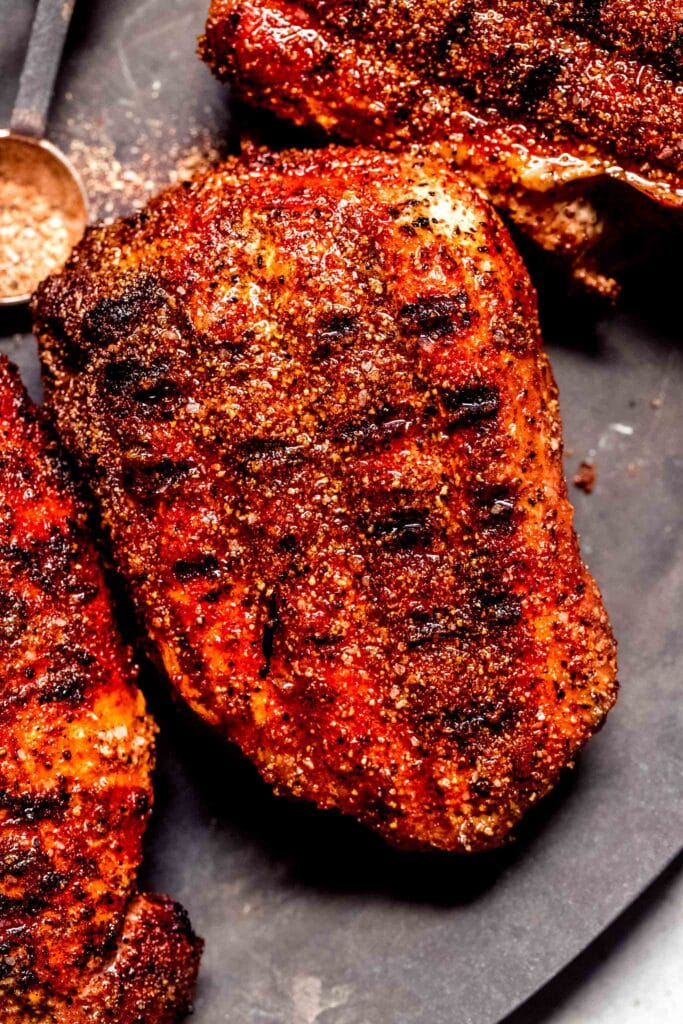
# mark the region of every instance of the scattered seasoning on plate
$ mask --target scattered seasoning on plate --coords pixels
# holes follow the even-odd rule
[[[576,487],[588,494],[592,493],[594,488],[597,474],[595,466],[592,462],[582,461],[578,471],[574,477],[573,482]]]
[[[88,139],[74,138],[69,145],[69,155],[84,182],[96,219],[107,222],[141,208],[157,192],[171,184],[186,180],[210,167],[224,157],[224,147],[212,138],[210,133],[198,129],[192,132],[192,139],[180,143],[174,138],[173,129],[169,126],[164,146],[151,145],[145,150],[143,142],[126,148],[124,156],[119,157],[115,143],[100,129],[93,125]]]

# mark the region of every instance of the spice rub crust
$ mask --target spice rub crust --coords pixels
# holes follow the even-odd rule
[[[157,198],[139,216],[90,232],[63,273],[43,284],[33,306],[49,400],[64,440],[93,484],[122,571],[173,683],[195,710],[237,742],[275,789],[353,814],[396,844],[478,851],[501,843],[528,807],[545,794],[604,718],[616,695],[614,642],[596,585],[580,560],[563,476],[557,393],[539,336],[533,289],[503,224],[466,181],[442,161],[413,150],[400,155],[334,148],[237,159]]]
[[[0,1023],[9,1024],[172,1024],[184,1015],[192,997],[200,949],[184,910],[168,899],[136,892],[135,878],[142,855],[141,843],[152,802],[153,725],[137,687],[129,654],[117,638],[105,585],[91,541],[87,537],[85,512],[64,469],[54,439],[45,431],[16,374],[4,358],[0,359]]]
[[[680,0],[606,0],[591,5],[574,0],[450,0],[368,0],[360,5],[352,0],[212,0],[200,53],[217,75],[243,100],[305,125],[317,125],[340,139],[387,148],[414,142],[438,145],[527,236],[568,263],[576,279],[605,294],[615,291],[614,272],[624,259],[618,243],[626,227],[653,217],[653,206],[613,181],[623,182],[665,206],[683,209],[683,24]]]

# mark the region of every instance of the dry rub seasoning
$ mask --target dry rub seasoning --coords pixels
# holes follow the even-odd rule
[[[70,250],[73,227],[68,216],[34,186],[25,182],[11,182],[0,175],[0,296],[14,297],[30,293],[42,279],[65,262]]]
[[[86,213],[82,197],[69,172],[52,153],[27,140],[15,138],[4,138],[0,147],[0,297],[17,298],[30,294],[42,279],[66,262],[72,246],[81,238],[86,219]]]
[[[595,485],[596,477],[596,469],[594,464],[586,461],[582,461],[578,471],[573,478],[573,482],[576,487],[588,494],[592,493]]]

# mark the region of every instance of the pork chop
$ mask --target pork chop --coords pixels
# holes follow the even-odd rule
[[[683,48],[683,6],[680,0],[610,0],[592,5],[572,0],[449,0],[366,0],[362,5],[350,0],[212,0],[204,38],[199,45],[203,57],[239,98],[303,125],[318,125],[339,138],[386,148],[415,142],[437,144],[527,236],[568,263],[575,277],[596,291],[613,294],[629,231],[643,234],[642,225],[658,218],[654,204],[639,200],[638,191],[670,210],[683,208],[683,97],[680,84]]]
[[[44,430],[15,373],[0,356],[0,1023],[8,1024],[172,1024],[186,1014],[193,992],[201,946],[182,908],[167,899],[137,892],[135,878],[142,855],[142,839],[152,802],[153,725],[136,682],[130,655],[117,636],[105,584],[91,540],[87,536],[85,511],[67,475],[53,438]]]
[[[539,336],[534,291],[504,226],[468,183],[442,161],[413,150],[400,155],[334,148],[237,159],[157,198],[138,216],[90,231],[64,271],[41,286],[33,307],[47,390],[64,441],[92,482],[118,563],[172,682],[195,710],[236,742],[277,790],[355,815],[397,844],[476,851],[499,844],[529,806],[545,794],[602,721],[615,698],[615,648],[600,593],[580,558],[563,476],[557,392]]]

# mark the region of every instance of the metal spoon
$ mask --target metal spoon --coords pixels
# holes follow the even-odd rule
[[[26,302],[41,278],[56,269],[82,235],[88,219],[87,199],[78,174],[66,156],[55,146],[44,139],[48,112],[75,0],[39,0],[9,128],[0,131],[0,305],[11,305]],[[51,252],[44,242],[54,228],[52,243],[60,248],[63,241],[63,257],[54,255],[57,265],[49,265]],[[40,225],[31,224],[31,210],[21,209],[20,196],[28,207],[30,197],[35,197],[33,217],[42,217]],[[35,265],[38,280],[26,280]],[[23,258],[29,250],[33,260]]]

